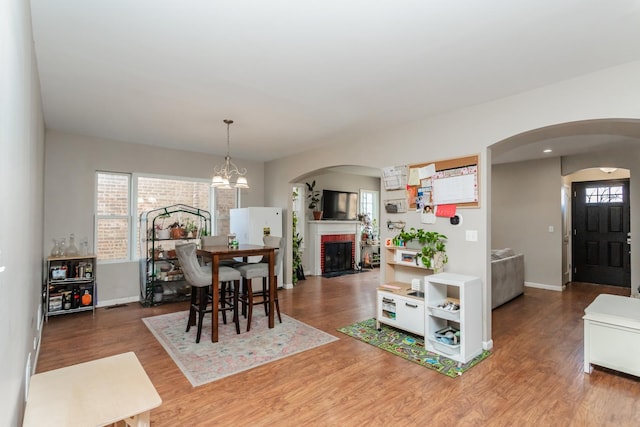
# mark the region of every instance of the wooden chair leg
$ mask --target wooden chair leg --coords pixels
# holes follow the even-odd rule
[[[242,314],[246,319],[247,313],[247,303],[248,299],[247,294],[248,287],[251,282],[245,278],[243,276],[242,281],[241,299],[242,307]]]
[[[269,298],[269,292],[267,284],[267,278],[263,276],[262,281],[262,290],[263,304],[265,312],[265,316],[268,316]]]
[[[232,283],[234,283],[233,290],[233,318],[236,328],[237,335],[238,334],[240,334],[239,316],[238,309],[239,290],[240,286],[240,282],[241,281],[237,280]]]
[[[247,327],[246,332],[250,331],[252,317],[253,305],[253,292],[251,284],[249,280],[249,284],[246,290],[247,306]]]
[[[207,287],[198,288],[199,297],[198,298],[198,304],[199,310],[198,317],[197,332],[196,343],[199,343],[201,336],[203,320],[205,313],[208,300],[208,291]]]
[[[229,282],[222,282],[220,285],[220,304],[222,313],[223,323],[223,324],[227,324],[226,309],[225,311],[226,303],[226,297],[227,299],[226,290],[228,283]]]
[[[278,296],[277,277],[276,275],[275,282],[275,288],[274,301],[278,318],[280,323],[282,323],[282,320],[279,305]]]
[[[197,288],[192,287],[191,289],[190,308],[188,322],[186,330],[187,333],[189,331],[191,326],[196,324],[196,318],[195,316],[196,312],[197,292]]]

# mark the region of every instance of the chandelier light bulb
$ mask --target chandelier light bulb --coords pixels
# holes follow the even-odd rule
[[[211,186],[224,189],[239,188],[249,188],[248,182],[245,176],[247,172],[246,168],[239,169],[231,160],[230,153],[230,129],[229,131],[230,126],[233,122],[233,120],[225,119],[224,122],[227,126],[227,153],[225,157],[225,163],[220,166],[214,166],[214,177],[213,175]],[[233,176],[236,175],[235,183],[231,184]]]

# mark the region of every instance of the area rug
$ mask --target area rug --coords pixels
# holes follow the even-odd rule
[[[405,332],[383,324],[380,332],[376,328],[376,319],[369,319],[345,327],[339,328],[338,331],[396,355],[415,363],[454,378],[461,375],[468,370],[490,355],[490,351],[485,351],[481,354],[467,363],[463,364],[435,353],[425,350],[423,337]]]
[[[176,312],[142,319],[145,324],[171,357],[194,387],[198,386],[304,351],[338,340],[338,338],[325,332],[312,327],[283,314],[281,324],[275,319],[275,327],[270,330],[267,326],[267,317],[259,310],[255,310],[252,320],[251,331],[246,332],[246,323],[241,322],[241,334],[236,334],[234,323],[230,321],[225,325],[220,321],[219,332],[219,342],[211,343],[211,314],[206,314],[200,343],[195,344],[197,329],[194,325],[189,332],[185,332],[189,311]]]

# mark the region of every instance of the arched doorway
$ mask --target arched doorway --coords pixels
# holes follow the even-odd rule
[[[297,241],[295,245],[300,253],[292,253],[292,261],[299,255],[305,274],[317,274],[322,263],[318,258],[322,252],[315,249],[315,242],[310,235],[310,225],[314,220],[308,207],[307,190],[306,182],[316,182],[315,190],[322,196],[323,190],[329,190],[340,191],[358,194],[358,210],[361,206],[363,194],[378,194],[380,187],[380,169],[356,165],[338,165],[327,167],[308,172],[292,180],[292,194],[297,194],[297,198],[292,207],[292,224],[295,218],[296,231],[291,224],[292,234]],[[357,266],[362,255],[359,236],[354,237],[353,264]],[[374,199],[378,213],[380,201],[378,197]],[[379,221],[376,221],[375,225],[379,227]],[[322,206],[322,199],[319,205]],[[309,246],[314,244],[314,248]]]
[[[640,155],[640,120],[608,119],[565,123],[533,130],[506,139],[489,147],[492,163],[491,182],[491,241],[506,245],[505,238],[523,245],[526,254],[525,283],[529,286],[561,290],[564,284],[571,279],[574,265],[572,249],[572,235],[575,231],[571,219],[571,209],[564,206],[572,200],[571,179],[566,178],[585,170],[597,171],[599,167],[614,167],[628,170],[629,183],[629,213],[640,210],[640,193],[638,173],[634,174],[635,163],[633,159]],[[629,275],[631,284],[640,280],[640,273],[632,270]],[[502,231],[503,224],[518,224],[506,232]],[[633,221],[630,225],[631,244],[635,238]],[[500,186],[500,180],[511,180],[512,186]],[[519,200],[519,206],[510,209],[508,204]],[[513,191],[512,195],[500,194],[504,188]],[[517,221],[511,221],[508,215],[518,215]],[[544,276],[543,271],[552,271],[551,276]],[[512,196],[518,190],[523,197]],[[536,220],[547,215],[546,222]],[[628,265],[633,265],[635,260],[631,257]],[[560,197],[563,188],[565,195]]]

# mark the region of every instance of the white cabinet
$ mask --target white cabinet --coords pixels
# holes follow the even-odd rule
[[[382,323],[423,336],[424,336],[425,317],[424,300],[422,295],[412,291],[410,286],[404,283],[394,282],[385,284],[378,288],[377,293],[377,313],[376,317],[377,323],[376,325],[379,330]]]
[[[466,363],[482,353],[482,291],[481,280],[476,277],[450,273],[440,273],[425,277],[425,301],[427,301],[425,325],[425,345],[426,349],[462,363]],[[446,304],[448,303],[457,304],[458,309],[451,310]]]

